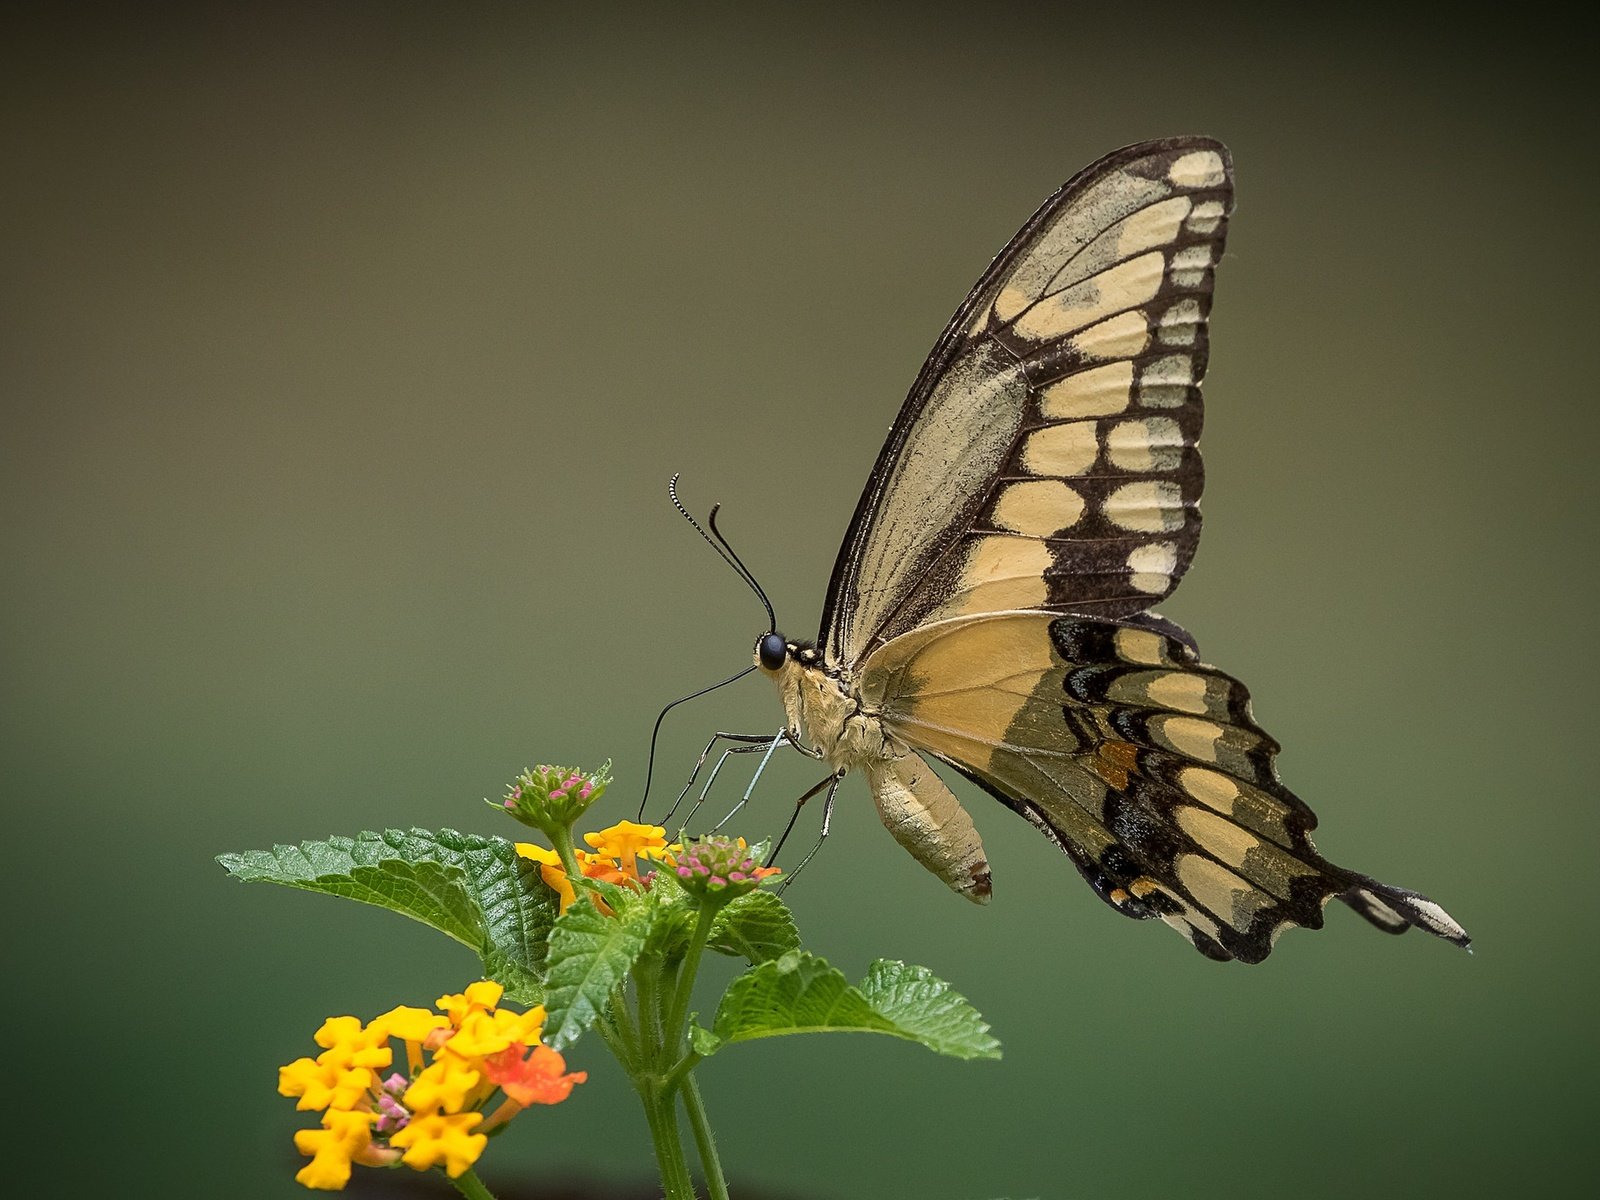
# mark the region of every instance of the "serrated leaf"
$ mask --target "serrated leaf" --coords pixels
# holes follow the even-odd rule
[[[800,938],[790,910],[774,893],[755,890],[732,901],[717,914],[710,931],[708,945],[721,953],[745,957],[752,965],[772,960],[800,947]]]
[[[863,1032],[882,1033],[921,1043],[937,1052],[965,1058],[998,1057],[999,1047],[972,1006],[924,969],[879,961],[860,989],[850,986],[844,975],[821,959],[802,951],[793,951],[749,969],[730,984],[718,1009],[711,1033],[696,1049],[703,1054],[714,1053],[725,1045],[767,1037],[813,1032]]]
[[[753,967],[731,981],[719,1005],[712,1030],[723,1044],[804,1032],[849,1031],[895,1032],[892,1024],[872,1010],[864,998],[843,975],[824,960],[803,951],[791,951],[778,958]]]
[[[939,1053],[960,1058],[1000,1058],[1000,1043],[988,1033],[990,1028],[970,1003],[924,967],[882,959],[873,962],[858,990],[872,1008],[906,1034]]]
[[[543,1040],[558,1050],[570,1047],[607,1007],[612,989],[626,977],[644,948],[651,926],[651,910],[648,904],[626,904],[612,916],[605,916],[588,899],[580,899],[559,917],[550,935],[546,980],[547,1015]]]
[[[447,830],[414,830],[373,832],[217,857],[219,863],[240,880],[268,882],[359,900],[395,911],[434,927],[479,953],[487,976],[504,984],[509,997],[528,1005],[543,998],[540,984],[549,932],[556,915],[556,897],[539,878],[537,865],[519,857],[510,841]]]

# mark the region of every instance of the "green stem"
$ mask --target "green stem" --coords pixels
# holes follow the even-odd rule
[[[659,960],[647,957],[640,959],[633,972],[639,996],[639,1065],[643,1070],[655,1071],[662,1049],[661,998],[662,969]]]
[[[631,1071],[639,1056],[640,1050],[637,1034],[627,1004],[625,989],[625,984],[620,984],[612,990],[611,998],[610,1017],[615,1035],[627,1057],[623,1059],[624,1065]]]
[[[556,826],[545,831],[550,837],[554,848],[557,852],[567,877],[576,886],[578,880],[584,878],[576,862],[571,826]]]
[[[681,1141],[675,1104],[671,1096],[665,1093],[651,1080],[645,1080],[638,1090],[645,1107],[666,1200],[697,1200]]]
[[[473,1170],[469,1168],[460,1176],[449,1180],[462,1195],[471,1200],[495,1200],[493,1195]]]
[[[717,911],[710,903],[703,903],[684,959],[665,1024],[663,1048],[667,1056],[675,1057],[680,1053],[684,1035],[684,1025],[699,964]]]
[[[689,1072],[700,1056],[692,1054],[684,1059],[685,1076],[682,1087],[683,1102],[688,1115],[712,1200],[729,1200],[727,1186],[703,1102],[696,1081]]]
[[[663,1078],[663,1089],[670,1093],[674,1091],[683,1084],[685,1078],[704,1057],[691,1049],[675,1065],[671,1067]]]

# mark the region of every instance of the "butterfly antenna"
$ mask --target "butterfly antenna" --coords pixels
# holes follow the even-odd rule
[[[674,473],[669,482],[669,498],[680,514],[755,593],[761,601],[769,617],[769,633],[776,630],[775,614],[768,598],[748,570],[722,539],[720,533],[715,540],[689,512],[678,497],[677,488],[680,473]],[[715,530],[715,516],[720,506],[713,506],[710,518],[711,528]]]
[[[775,613],[769,599],[750,570],[744,564],[731,545],[717,527],[716,518],[721,507],[718,503],[711,508],[708,518],[708,522],[711,532],[763,604],[769,618],[769,631],[776,631]]]
[[[681,704],[704,695],[741,678],[755,670],[757,665],[752,664],[732,676],[719,682],[668,703],[661,711],[654,724],[647,763],[647,774],[639,811],[638,820],[643,821],[651,783],[658,736],[663,720],[670,710]]]

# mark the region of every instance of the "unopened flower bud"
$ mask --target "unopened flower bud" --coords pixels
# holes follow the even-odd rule
[[[575,768],[542,765],[523,772],[509,787],[504,798],[498,805],[518,820],[551,836],[554,829],[569,830],[578,817],[603,794],[610,781],[609,762],[596,771],[587,774]]]
[[[667,865],[686,892],[718,906],[755,889],[766,879],[779,873],[779,868],[760,866],[762,847],[749,847],[743,839],[712,836],[686,843],[682,850],[667,860]]]

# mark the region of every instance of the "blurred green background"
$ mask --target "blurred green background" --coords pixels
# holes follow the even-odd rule
[[[1007,1045],[1002,1064],[957,1064],[884,1039],[795,1039],[740,1049],[702,1072],[734,1178],[792,1197],[1267,1196],[1574,1194],[1593,1182],[1596,787],[1595,523],[1594,118],[1571,36],[1555,28],[1247,19],[1192,6],[884,7],[853,15],[798,8],[320,5],[204,9],[10,8],[3,54],[3,740],[12,1076],[29,1195],[293,1196],[295,1114],[273,1085],[324,1015],[427,1002],[473,977],[475,961],[427,930],[371,909],[227,881],[212,854],[338,832],[413,824],[510,833],[480,801],[531,760],[617,761],[614,817],[630,816],[658,706],[746,664],[760,610],[665,503],[672,470],[696,509],[713,502],[793,634],[812,633],[835,549],[890,418],[944,321],[994,252],[1059,182],[1108,149],[1145,137],[1204,131],[1232,145],[1240,195],[1212,328],[1205,547],[1168,613],[1197,633],[1207,658],[1245,679],[1334,860],[1432,893],[1478,938],[1472,958],[1419,935],[1390,940],[1341,909],[1255,968],[1207,963],[1166,930],[1116,918],[1030,828],[968,789],[995,867],[995,903],[980,911],[945,892],[879,829],[860,782],[846,788],[829,847],[790,894],[812,946],[854,974],[880,954],[927,964],[975,1001]],[[490,1185],[583,1178],[620,1188],[651,1170],[643,1117],[597,1044],[570,1056],[594,1081],[492,1148]],[[754,679],[676,713],[663,741],[667,776],[679,779],[710,729],[778,727],[768,686]],[[811,772],[785,763],[745,828],[771,830]]]

